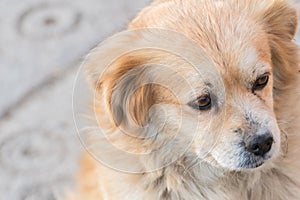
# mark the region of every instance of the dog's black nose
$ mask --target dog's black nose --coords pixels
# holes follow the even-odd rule
[[[273,139],[272,135],[268,132],[262,135],[255,135],[247,139],[246,142],[245,141],[247,151],[251,152],[252,153],[257,156],[263,156],[268,152],[269,152],[271,148],[273,143]]]

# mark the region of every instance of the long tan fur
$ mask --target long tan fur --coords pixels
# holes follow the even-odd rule
[[[179,200],[206,199],[219,200],[275,200],[300,198],[300,104],[299,97],[298,48],[293,42],[297,24],[297,17],[295,9],[283,0],[157,0],[140,12],[128,27],[132,31],[145,28],[158,28],[182,34],[201,47],[204,52],[193,49],[187,53],[183,46],[178,46],[178,51],[187,54],[192,58],[199,59],[202,67],[214,66],[221,78],[224,90],[218,90],[217,95],[224,92],[223,98],[218,101],[219,107],[211,112],[197,112],[184,103],[194,100],[187,95],[189,87],[202,88],[206,87],[207,83],[200,84],[195,72],[189,68],[187,62],[179,56],[159,49],[147,49],[131,52],[111,63],[109,70],[104,72],[104,60],[114,53],[135,45],[140,41],[152,42],[141,34],[135,34],[104,49],[101,45],[90,53],[85,64],[89,78],[95,90],[95,115],[98,120],[97,124],[111,143],[119,148],[137,155],[133,158],[122,154],[117,151],[107,151],[108,157],[99,161],[113,159],[110,164],[98,162],[86,154],[87,159],[83,159],[78,191],[72,195],[72,200],[82,199],[97,200],[156,200],[160,199]],[[242,161],[233,152],[238,150],[232,144],[243,136],[252,133],[254,124],[247,121],[250,117],[259,122],[259,126],[269,127],[275,138],[271,158],[258,168],[246,169],[237,165]],[[252,73],[262,70],[258,62],[270,70],[270,84],[263,90],[255,93],[247,88],[248,80],[250,85]],[[193,141],[180,157],[176,154],[186,147],[191,138],[193,124],[197,124],[199,131]],[[94,132],[89,141],[102,147],[99,151],[108,150]],[[184,82],[176,81],[178,75],[191,82],[191,86],[186,86]],[[214,148],[203,156],[201,152],[211,148],[214,142]],[[168,83],[171,89],[155,82]],[[172,70],[164,70],[161,65],[167,66]],[[149,152],[153,153],[148,156],[139,156]],[[220,88],[212,83],[214,90]],[[126,129],[129,133],[125,134],[121,131]],[[159,127],[166,118],[165,125]],[[168,145],[167,141],[177,141]],[[135,85],[144,85],[137,89]],[[183,127],[176,127],[181,123]]]

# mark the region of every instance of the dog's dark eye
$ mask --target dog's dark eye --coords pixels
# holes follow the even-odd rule
[[[210,95],[204,95],[199,97],[194,101],[189,104],[189,105],[195,109],[202,110],[207,110],[211,108],[211,99]]]
[[[255,82],[252,90],[254,91],[263,89],[267,84],[269,80],[269,76],[268,75],[264,75],[260,77],[255,81]]]

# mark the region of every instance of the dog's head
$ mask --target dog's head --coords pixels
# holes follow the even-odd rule
[[[96,49],[90,56],[86,64],[90,79],[95,87],[98,98],[95,107],[99,118],[110,118],[103,125],[115,135],[118,128],[127,137],[120,137],[118,142],[139,149],[146,148],[154,153],[156,162],[165,163],[173,161],[178,156],[190,156],[226,169],[233,170],[256,168],[279,156],[281,151],[281,135],[276,119],[276,115],[284,104],[284,93],[294,82],[297,69],[297,47],[291,42],[296,30],[297,19],[295,10],[280,0],[234,1],[183,1],[169,0],[152,4],[135,19],[130,26],[132,30],[113,43],[105,44]],[[148,27],[163,28],[164,31],[133,30],[137,28],[150,28]],[[184,42],[177,34],[178,32],[193,42]],[[145,43],[150,46],[155,43],[154,48],[142,48]]]

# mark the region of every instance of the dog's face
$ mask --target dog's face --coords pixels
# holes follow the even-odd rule
[[[187,44],[184,48],[179,45],[177,54],[164,51],[160,49],[146,49],[134,51],[121,56],[111,63],[112,67],[99,80],[99,74],[95,68],[95,63],[99,64],[100,55],[96,54],[90,60],[89,69],[98,92],[102,92],[105,99],[104,108],[111,118],[115,127],[138,138],[135,142],[155,153],[162,160],[156,162],[167,163],[179,154],[184,157],[188,155],[218,167],[230,170],[240,170],[259,167],[280,155],[281,140],[274,107],[278,94],[274,94],[274,88],[280,89],[282,82],[288,83],[288,77],[292,70],[287,67],[295,60],[289,58],[291,41],[296,29],[296,18],[294,10],[289,7],[281,1],[264,1],[260,6],[247,3],[237,5],[234,1],[227,4],[220,1],[207,3],[191,1],[189,5],[178,5],[172,1],[168,1],[170,5],[166,3],[157,8],[153,5],[153,12],[149,7],[145,16],[141,15],[130,25],[135,28],[154,27],[164,28],[179,32],[191,39],[204,50],[200,53]],[[102,58],[109,52],[120,49],[122,45],[134,45],[138,41],[152,41],[139,33],[130,37],[106,51]],[[150,18],[160,13],[160,23]],[[197,16],[197,6],[203,6],[203,12]],[[187,58],[179,54],[185,54],[193,60],[191,64]],[[187,12],[179,14],[177,9],[182,9]],[[176,24],[170,17],[178,17]],[[186,49],[192,50],[186,54]]]
[[[216,64],[222,85],[219,85],[210,80],[206,80],[204,86],[201,90],[196,99],[191,99],[188,105],[195,111],[195,123],[198,118],[199,127],[198,130],[204,137],[200,137],[200,143],[195,139],[194,144],[199,155],[212,163],[230,169],[240,169],[255,168],[260,166],[270,159],[278,156],[280,145],[280,132],[277,123],[274,111],[273,90],[273,79],[272,64],[269,52],[271,51],[266,44],[264,49],[260,49],[266,42],[262,40],[260,45],[256,46],[251,43],[241,51],[234,62],[226,64],[226,66]],[[213,80],[216,78],[207,76]],[[206,139],[209,143],[203,143]]]

